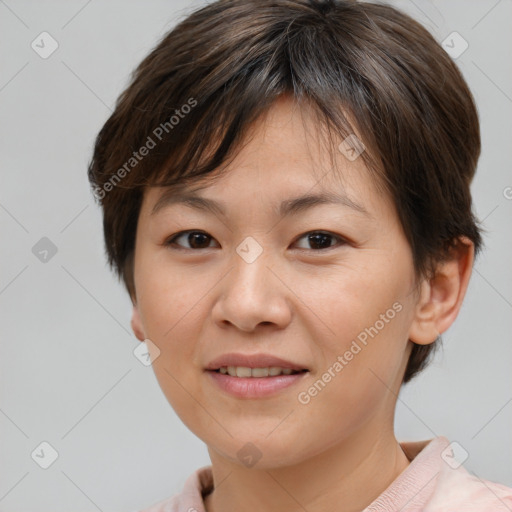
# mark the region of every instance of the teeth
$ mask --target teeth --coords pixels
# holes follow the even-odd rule
[[[289,368],[274,367],[258,368],[228,366],[219,368],[219,372],[223,374],[227,374],[233,377],[241,377],[245,378],[250,377],[255,377],[259,378],[263,377],[283,375],[289,375],[293,373],[300,373],[296,371]]]
[[[269,368],[252,368],[250,374],[251,372],[251,376],[256,377],[267,377],[269,374]]]
[[[239,377],[251,377],[251,369],[247,367],[236,367],[236,376]]]

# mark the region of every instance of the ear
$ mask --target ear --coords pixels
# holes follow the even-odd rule
[[[413,322],[409,334],[409,339],[416,344],[425,345],[434,342],[441,333],[447,330],[454,321],[460,310],[470,279],[474,258],[474,244],[467,237],[460,237],[457,241],[457,245],[452,249],[448,258],[437,265],[435,274],[432,278],[424,280],[421,284],[421,288]]]
[[[146,339],[144,332],[143,326],[140,318],[140,314],[136,303],[134,303],[132,313],[131,323],[131,327],[134,333],[138,340],[143,341]]]

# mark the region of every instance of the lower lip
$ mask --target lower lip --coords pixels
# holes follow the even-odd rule
[[[297,383],[309,373],[307,372],[302,372],[290,375],[282,375],[271,377],[251,377],[247,378],[239,377],[233,377],[229,375],[214,371],[206,371],[216,384],[223,390],[233,396],[239,398],[260,398],[270,396]]]

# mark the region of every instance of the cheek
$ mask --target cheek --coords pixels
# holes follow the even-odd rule
[[[208,423],[209,418],[205,416],[191,397],[198,396],[197,383],[193,380],[197,378],[197,369],[194,364],[195,354],[197,350],[197,340],[201,338],[201,329],[202,323],[199,317],[197,304],[198,300],[204,293],[204,289],[196,283],[184,284],[182,279],[174,274],[167,275],[164,279],[160,278],[161,273],[156,271],[145,276],[143,288],[145,292],[140,305],[147,337],[156,344],[160,351],[158,356],[151,364],[160,387],[167,400],[183,423],[193,432],[199,424]]]
[[[190,314],[194,315],[194,308],[202,294],[204,287],[201,277],[191,272],[184,273],[177,270],[175,266],[171,266],[165,257],[165,251],[160,251],[153,253],[149,250],[145,251],[142,250],[136,268],[136,286],[139,305],[149,337],[152,335],[155,339],[164,342],[174,339],[173,333],[178,330],[180,325]]]
[[[378,390],[386,392],[386,385],[393,385],[403,363],[407,346],[407,335],[411,321],[411,301],[409,280],[412,270],[407,265],[407,261],[403,261],[401,265],[390,265],[386,258],[379,258],[376,253],[371,259],[373,264],[364,266],[361,264],[332,273],[334,279],[329,279],[329,286],[318,289],[315,297],[316,311],[329,327],[329,332],[323,339],[323,343],[319,347],[322,351],[323,367],[318,370],[320,374],[329,369],[337,375],[345,376],[332,386],[333,392],[343,394],[352,407],[359,408],[365,404],[365,400],[371,400],[378,395]]]
[[[201,296],[199,283],[187,280],[177,272],[165,271],[160,267],[150,262],[145,262],[141,260],[140,272],[137,276],[139,280],[137,291],[139,302],[139,308],[146,335],[158,348],[160,352],[152,365],[156,376],[165,394],[169,397],[179,394],[179,383],[183,381],[182,373],[186,373],[184,366],[193,364],[194,339],[198,339],[201,323],[197,317],[198,313],[197,302]]]
[[[139,308],[146,336],[157,346],[160,352],[152,365],[155,374],[164,393],[181,417],[180,410],[190,409],[190,393],[194,394],[195,381],[191,380],[191,376],[197,377],[197,368],[196,355],[199,349],[198,341],[203,338],[202,331],[204,324],[204,306],[207,292],[216,282],[211,275],[198,271],[178,272],[159,256],[141,252],[136,269],[136,283]]]
[[[391,270],[380,264],[380,268],[376,257],[373,266],[365,268],[361,265],[334,269],[330,271],[328,276],[318,276],[313,280],[308,282],[303,294],[311,304],[313,309],[329,328],[333,339],[350,341],[377,323],[377,331],[389,331],[389,325],[397,323],[395,318],[400,317],[399,311],[404,309],[403,303],[407,295],[407,287],[400,275],[390,276]]]

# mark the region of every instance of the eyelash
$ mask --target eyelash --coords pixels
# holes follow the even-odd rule
[[[193,251],[195,252],[207,249],[211,249],[211,247],[197,249],[178,246],[175,241],[185,235],[193,233],[206,235],[208,237],[212,240],[214,239],[206,232],[198,230],[187,230],[176,233],[164,242],[164,245],[171,247],[172,249],[186,251]],[[319,252],[330,250],[348,243],[345,239],[340,236],[330,232],[322,231],[310,231],[303,234],[296,239],[296,242],[309,235],[315,234],[319,235],[330,236],[338,241],[338,245],[334,245],[326,248],[318,249],[307,249],[301,248],[298,250]]]

